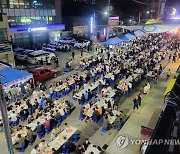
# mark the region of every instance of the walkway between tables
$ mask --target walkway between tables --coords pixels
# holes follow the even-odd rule
[[[114,153],[131,154],[135,154],[139,153],[139,149],[140,145],[133,145],[130,143],[130,139],[141,139],[141,133],[140,135],[141,126],[150,127],[148,128],[154,129],[159,118],[159,116],[162,110],[162,108],[164,97],[163,95],[166,88],[170,80],[166,81],[165,79],[166,77],[166,73],[167,69],[171,69],[172,70],[172,74],[171,78],[177,69],[180,63],[169,63],[163,72],[158,80],[158,84],[156,86],[152,87],[149,94],[145,97],[143,97],[142,104],[142,105],[139,110],[131,114],[130,118],[128,120],[123,127],[115,137],[108,147],[106,151],[111,154]],[[128,135],[129,141],[129,145],[125,148],[120,150],[117,146],[116,144],[116,140],[119,135]]]

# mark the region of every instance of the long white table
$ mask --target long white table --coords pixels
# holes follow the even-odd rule
[[[69,127],[63,130],[54,140],[49,143],[48,142],[48,146],[52,149],[53,147],[56,151],[57,150],[71,137],[77,130],[78,129],[72,126],[69,126]],[[48,147],[44,150],[47,151],[49,150]],[[64,139],[65,138],[67,139]]]
[[[73,97],[77,99],[78,97],[82,96],[82,94],[86,92],[87,90],[88,92],[88,88],[91,92],[92,91],[98,87],[99,83],[99,81],[96,81],[96,82],[89,85],[90,84],[86,84],[89,86],[87,86],[82,90],[74,95]]]
[[[91,146],[90,144],[84,154],[90,154],[92,152],[95,154],[99,154],[100,152],[97,147],[93,147],[92,143]]]
[[[115,90],[113,90],[109,92],[107,96],[102,98],[101,100],[96,102],[95,105],[102,107],[104,104],[106,99],[106,101],[108,101],[115,96]]]

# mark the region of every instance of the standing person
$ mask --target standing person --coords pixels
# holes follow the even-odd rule
[[[72,51],[72,56],[73,60],[75,57],[75,53],[76,52]]]
[[[171,60],[171,53],[169,56],[169,63]]]
[[[138,101],[138,105],[141,106],[141,101],[142,101],[141,97],[141,93],[139,91],[137,101]]]
[[[110,58],[110,54],[111,53],[107,52],[107,57],[108,61]]]
[[[56,57],[54,61],[56,65],[57,68],[58,66],[58,60],[59,62],[58,57]]]
[[[133,100],[134,105],[133,109],[135,110],[136,107],[138,110],[138,106],[137,95]]]
[[[167,81],[171,74],[171,70],[169,69],[166,74],[167,74],[166,81]]]
[[[173,62],[176,63],[176,57],[174,53],[173,57],[172,64]]]
[[[81,48],[81,57],[83,57],[83,48]]]
[[[50,57],[46,56],[46,63],[48,66],[48,58]]]

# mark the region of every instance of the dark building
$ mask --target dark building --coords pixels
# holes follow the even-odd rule
[[[0,0],[1,1],[0,6],[1,4],[1,12],[6,13],[8,17],[8,20],[10,28],[10,32],[12,39],[13,42],[16,47],[31,47],[35,44],[41,44],[46,43],[50,41],[58,41],[62,36],[62,32],[65,28],[66,27],[62,24],[61,9],[61,0]]]
[[[33,24],[44,24],[61,23],[61,0],[1,0],[1,4],[3,12],[6,13],[7,13],[10,26],[24,25]]]

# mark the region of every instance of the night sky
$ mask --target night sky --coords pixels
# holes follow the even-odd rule
[[[102,21],[105,17],[103,13],[106,9],[108,5],[108,0],[95,0],[95,4],[91,4],[93,0],[63,0],[62,12],[62,16],[64,17],[73,16],[90,17],[95,12],[98,19],[102,19],[99,21]],[[145,12],[148,10],[150,10],[151,6],[145,5],[140,4],[135,2],[132,0],[111,0],[111,5],[113,9],[111,12],[111,15],[114,16],[119,16],[121,20],[122,19],[128,19],[133,16],[136,18],[138,18],[139,11],[140,12],[144,12],[145,17],[146,17]],[[179,7],[180,9],[180,0],[167,0],[166,6],[171,9],[173,7]],[[144,1],[153,2],[157,2],[157,0],[137,0],[144,2]]]

